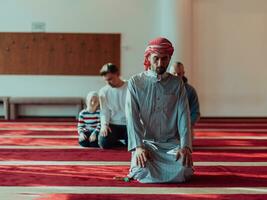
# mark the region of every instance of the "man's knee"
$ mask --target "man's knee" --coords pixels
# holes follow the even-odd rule
[[[89,147],[89,142],[83,141],[79,141],[79,145],[83,147]]]
[[[113,146],[110,144],[110,142],[107,137],[100,136],[98,140],[98,144],[100,148],[105,149],[109,149]]]

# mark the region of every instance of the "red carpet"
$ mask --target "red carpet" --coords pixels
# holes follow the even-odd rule
[[[24,149],[23,151],[19,149],[1,149],[0,154],[0,161],[8,160],[6,161],[17,160],[21,160],[44,161],[130,161],[130,154],[126,149],[119,149],[105,150],[97,149],[89,148],[91,149],[85,148],[79,149],[63,149],[65,150],[59,149]]]
[[[67,194],[69,195],[63,194],[53,194],[51,195],[41,195],[41,197],[37,199],[40,200],[45,200],[49,199],[58,200],[87,200],[91,199],[98,200],[125,200],[123,199],[132,200],[149,200],[153,199],[162,200],[202,200],[206,199],[213,200],[238,200],[236,199],[245,200],[265,200],[267,199],[267,195],[244,195],[240,194],[236,195],[237,194],[229,195],[179,195],[175,195],[171,194],[163,195],[144,194],[140,195],[136,194],[104,194]]]
[[[187,183],[175,184],[141,184],[135,181],[129,183],[113,180],[114,175],[115,176],[127,175],[129,167],[127,166],[50,166],[48,165],[44,166],[39,165],[39,166],[0,166],[1,179],[0,186],[114,186],[119,186],[123,187],[127,186],[142,187],[185,187],[262,187],[267,186],[267,167],[248,167],[232,166],[228,167],[222,166],[214,166],[210,167],[203,166],[195,167],[195,175],[191,181]]]
[[[17,160],[48,161],[130,161],[130,153],[125,149],[127,148],[122,149],[104,150],[91,148],[89,149],[83,148],[81,149],[26,149],[20,150],[22,149],[1,149],[0,154],[0,161],[13,161]],[[209,150],[195,150],[193,154],[194,161],[200,161],[205,162],[209,161],[222,162],[267,162],[267,154],[266,150]]]
[[[98,187],[102,186],[107,187],[137,187],[148,188],[152,187],[185,188],[208,188],[225,187],[230,188],[239,187],[244,190],[247,187],[252,187],[256,189],[262,187],[267,188],[267,166],[252,166],[256,162],[267,162],[267,150],[248,149],[244,150],[238,149],[240,147],[267,147],[267,119],[232,119],[205,119],[200,121],[196,127],[194,146],[193,158],[195,162],[220,162],[224,163],[235,162],[251,162],[251,166],[236,166],[237,164],[229,166],[195,166],[195,175],[189,183],[173,184],[141,184],[135,181],[128,183],[113,180],[113,176],[127,175],[129,166],[87,165],[88,166],[77,165],[33,165],[29,164],[17,165],[3,162],[10,161],[73,161],[103,161],[130,161],[130,153],[123,149],[103,150],[94,148],[66,149],[59,149],[55,148],[43,149],[40,147],[52,146],[56,147],[67,146],[78,146],[77,138],[62,138],[62,136],[77,136],[76,127],[76,122],[70,120],[66,122],[46,119],[45,122],[32,122],[29,118],[24,121],[19,120],[14,122],[0,121],[0,168],[1,178],[0,187],[7,186],[11,188],[15,186],[79,186]],[[150,199],[154,198],[159,200],[164,199],[180,199],[184,200],[195,199],[250,199],[254,200],[259,199],[267,199],[267,191],[262,194],[168,194],[137,194],[124,194],[120,193],[116,194],[64,194],[63,190],[62,193],[48,194],[37,193],[40,195],[35,199],[44,200],[67,200],[100,199]],[[204,147],[237,147],[233,150],[225,149],[206,149]],[[25,148],[21,149],[11,147],[24,146]],[[36,148],[31,149],[26,146],[35,146]],[[32,138],[36,136],[40,136],[43,138]],[[204,149],[196,149],[199,147]]]
[[[78,139],[74,138],[65,138],[67,139],[61,138],[47,138],[49,139],[43,138],[0,138],[0,146],[3,145],[11,145],[28,146],[32,146],[30,145],[39,146],[49,146],[47,145],[66,146],[64,145],[77,146],[78,144]]]
[[[76,123],[72,122],[73,123],[65,122],[62,123],[58,122],[22,122],[17,122],[11,123],[7,122],[0,122],[1,124],[1,129],[21,129],[25,129],[25,130],[34,128],[35,129],[50,128],[54,128],[63,129],[70,128],[74,130],[76,127]]]
[[[3,145],[12,145],[27,146],[31,145],[40,146],[54,145],[59,146],[67,146],[65,145],[73,146],[77,146],[79,141],[75,138],[68,138],[64,139],[60,138],[61,139],[55,138],[54,139],[48,138],[49,139],[43,138],[0,138],[0,146]],[[211,140],[205,139],[207,140],[198,140],[193,142],[194,147],[201,147],[218,146],[216,147],[223,146],[248,146],[246,147],[255,146],[267,146],[267,142],[266,141],[256,140],[226,140]]]
[[[0,138],[0,146],[3,145],[12,145],[27,146],[31,145],[40,146],[54,145],[59,146],[67,146],[65,145],[73,146],[77,146],[78,144],[78,139],[76,138],[24,138]],[[240,139],[225,139],[221,140],[209,139],[199,139],[193,141],[193,146],[196,147],[208,147],[213,146],[217,147],[224,146],[244,146],[248,147],[257,146],[267,146],[267,140]]]
[[[45,136],[45,135],[49,136],[58,135],[73,136],[77,136],[77,131],[75,130],[63,130],[59,128],[54,130],[44,130],[36,128],[38,130],[0,130],[0,136],[3,135],[7,136],[10,135],[10,136],[15,135],[21,135],[36,136],[41,135]],[[221,136],[225,137],[234,136],[236,137],[241,136],[262,136],[267,137],[267,131],[265,132],[236,132],[212,131],[208,132],[198,131],[194,133],[196,137],[216,137]]]
[[[48,130],[0,130],[0,136],[11,136],[15,135],[28,136],[36,136],[40,135],[45,136],[78,136],[78,133],[75,131],[66,131],[52,130],[46,131]]]
[[[255,124],[259,123],[259,124],[263,123],[267,123],[267,118],[265,117],[252,117],[254,118],[248,117],[239,117],[241,118],[233,117],[226,117],[228,118],[222,117],[201,117],[199,124],[206,123],[236,123],[243,123],[241,124],[247,123],[251,123]]]
[[[245,128],[243,127],[250,129],[267,129],[267,124],[230,124],[232,123],[224,124],[226,123],[222,124],[218,124],[206,123],[207,124],[203,123],[200,123],[195,126],[195,127],[200,129],[201,128],[212,128],[210,129],[214,128],[223,129],[234,128],[238,129],[241,128]]]
[[[224,131],[218,132],[219,131],[213,132],[215,131],[209,132],[197,131],[196,133],[195,131],[195,136],[198,137],[216,137],[220,136],[227,137],[232,136],[236,137],[241,136],[262,136],[267,137],[267,131],[265,132],[222,132]]]
[[[193,146],[196,147],[201,147],[218,146],[216,147],[223,146],[267,146],[267,140],[251,140],[253,139],[248,140],[242,139],[243,140],[237,139],[233,139],[215,140],[206,139],[204,140],[197,140],[193,141]]]

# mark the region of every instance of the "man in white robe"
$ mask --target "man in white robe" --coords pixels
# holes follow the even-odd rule
[[[122,80],[120,77],[119,69],[116,65],[111,63],[107,63],[100,69],[100,74],[103,78],[107,84],[99,90],[100,106],[100,115],[101,127],[99,136],[98,141],[99,146],[103,149],[107,149],[112,148],[118,146],[124,146],[120,140],[124,140],[124,143],[127,144],[127,133],[125,113],[125,101],[127,89],[127,81]]]
[[[165,72],[168,66],[173,52],[173,48],[171,42],[165,38],[157,38],[149,42],[145,52],[145,59],[144,63],[146,71],[132,77],[128,83],[128,90],[126,96],[126,113],[128,136],[128,150],[132,152],[131,165],[130,171],[128,175],[129,179],[135,179],[142,183],[155,183],[178,182],[183,182],[189,179],[193,174],[193,165],[191,153],[192,151],[192,145],[190,127],[190,115],[186,91],[182,79]]]

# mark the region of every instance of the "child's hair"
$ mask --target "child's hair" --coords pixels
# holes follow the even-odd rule
[[[98,92],[94,91],[90,91],[92,92],[89,92],[86,98],[86,102],[87,102],[94,96],[99,97]]]
[[[90,107],[90,102],[92,98],[93,97],[97,97],[99,102],[99,96],[97,92],[95,91],[91,91],[93,92],[89,92],[86,98],[86,103],[85,101],[86,105],[86,109],[88,110],[91,106]],[[98,106],[99,108],[99,105]]]

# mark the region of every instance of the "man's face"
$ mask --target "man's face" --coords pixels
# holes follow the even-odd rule
[[[170,56],[167,54],[162,54],[154,53],[149,56],[149,60],[151,64],[150,69],[151,67],[151,70],[156,72],[159,75],[163,74],[166,70],[169,64],[170,60]]]
[[[107,73],[107,74],[103,76],[104,79],[106,83],[110,85],[112,87],[116,87],[117,81],[118,83],[119,76],[120,75],[116,73],[116,74],[111,73]]]
[[[174,63],[173,68],[171,72],[172,74],[180,77],[183,77],[185,73],[184,68],[184,66],[180,64],[175,64]]]
[[[178,76],[183,77],[185,73],[184,68],[185,67],[181,64],[177,65],[177,71],[176,71]]]

